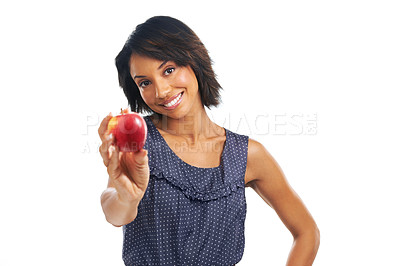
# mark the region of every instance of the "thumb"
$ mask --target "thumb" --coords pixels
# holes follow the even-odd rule
[[[147,167],[148,165],[148,156],[147,158],[148,151],[144,149],[139,150],[141,151],[133,152],[127,152],[123,153],[122,161],[123,161],[127,170],[129,170],[134,171],[135,169],[139,169],[138,170],[142,167]]]
[[[148,156],[147,158],[148,151],[144,149],[142,149],[134,153],[134,159],[136,163],[136,164],[140,165],[144,165],[148,164]]]
[[[132,156],[128,156],[128,160],[132,160],[132,163],[128,163],[127,166],[129,174],[138,187],[144,191],[146,190],[149,181],[149,177],[150,173],[148,162],[148,155],[147,157],[148,152],[147,150],[141,149],[142,150],[129,154]]]

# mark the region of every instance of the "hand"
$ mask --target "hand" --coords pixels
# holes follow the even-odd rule
[[[102,142],[99,150],[102,157],[111,181],[111,186],[117,190],[119,199],[123,202],[128,203],[138,203],[143,197],[148,185],[150,172],[148,162],[147,150],[143,149],[136,152],[121,152],[115,142],[115,137],[107,131],[107,125],[112,116],[110,113],[108,116],[103,119],[99,127],[98,132]]]

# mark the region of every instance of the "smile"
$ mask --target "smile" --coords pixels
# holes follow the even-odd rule
[[[165,109],[171,110],[176,108],[180,103],[182,100],[182,98],[183,92],[178,95],[172,100],[168,103],[163,105]]]

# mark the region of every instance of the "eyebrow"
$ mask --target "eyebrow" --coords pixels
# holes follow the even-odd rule
[[[158,70],[162,68],[168,61],[169,60],[165,60],[158,68]]]
[[[167,60],[163,61],[163,63],[156,69],[158,70],[162,68],[168,61],[169,60]],[[139,78],[144,78],[147,76],[140,75],[139,76],[135,76],[134,79]]]

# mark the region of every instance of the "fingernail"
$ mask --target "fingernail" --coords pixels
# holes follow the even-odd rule
[[[111,133],[110,133],[107,138],[107,140],[111,140],[113,138],[113,134]]]
[[[116,150],[115,149],[114,145],[112,145],[111,144],[110,149],[112,153]]]

